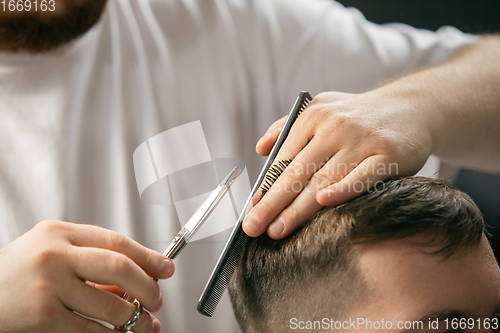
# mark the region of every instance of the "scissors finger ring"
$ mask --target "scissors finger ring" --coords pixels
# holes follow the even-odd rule
[[[139,318],[143,312],[143,307],[137,299],[132,302],[135,306],[136,304],[136,309],[132,316],[131,317],[127,322],[127,323],[122,326],[118,327],[114,327],[114,330],[123,332],[127,332],[131,330],[134,326]]]

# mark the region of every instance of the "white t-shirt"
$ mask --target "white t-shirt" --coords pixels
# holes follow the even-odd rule
[[[255,143],[272,122],[286,114],[300,90],[309,90],[313,95],[323,91],[363,92],[383,81],[420,67],[442,62],[475,38],[448,26],[433,33],[398,24],[379,26],[366,21],[360,12],[328,0],[110,0],[100,23],[69,47],[51,54],[31,56],[0,53],[0,247],[4,246],[46,218],[94,224],[119,231],[156,250],[162,251],[179,229],[172,206],[151,206],[140,201],[134,176],[132,153],[137,146],[153,135],[193,121],[201,121],[212,157],[238,158],[246,163],[253,183],[264,160],[254,153]],[[190,244],[176,260],[176,274],[172,279],[159,283],[166,302],[158,316],[163,324],[163,332],[238,332],[227,294],[211,319],[196,313],[196,303],[224,243],[224,237],[214,237]]]

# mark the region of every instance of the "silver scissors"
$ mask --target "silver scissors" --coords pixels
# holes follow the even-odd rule
[[[167,247],[163,253],[168,259],[173,259],[178,255],[215,209],[229,189],[236,179],[241,173],[243,169],[237,166],[236,165],[221,182],[210,194],[197,209],[191,217],[177,234],[172,241]],[[114,330],[125,332],[130,331],[137,321],[143,311],[142,305],[135,299],[126,293],[121,297],[133,303],[137,308],[133,315],[125,325],[119,327],[115,327]]]
[[[167,257],[171,259],[175,258],[204,223],[209,216],[215,209],[236,179],[240,175],[242,171],[241,167],[235,166],[230,172],[202,203],[184,226],[178,233],[163,253]]]

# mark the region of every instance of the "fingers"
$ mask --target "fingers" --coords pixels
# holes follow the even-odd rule
[[[383,157],[379,155],[367,158],[361,163],[343,179],[337,183],[330,186],[317,193],[316,198],[319,204],[325,206],[332,206],[341,204],[350,200],[358,196],[383,181],[398,174],[397,169],[391,168],[391,164],[385,163]]]
[[[131,239],[117,232],[95,226],[72,224],[68,231],[69,240],[74,246],[93,247],[106,249],[124,254],[131,259],[145,271],[150,276],[154,278],[165,279],[171,277],[175,270],[173,262],[159,253],[143,246]]]
[[[298,145],[294,143],[287,147],[284,146],[278,155],[277,160],[281,160],[280,155],[293,156],[293,147],[302,147],[308,145],[303,149],[298,154],[260,201],[256,205],[247,216],[243,223],[243,229],[249,236],[256,237],[264,232],[270,223],[274,221],[278,214],[291,204],[294,200],[301,192],[305,187],[305,185],[326,160],[327,152],[324,144],[319,140],[314,139],[307,145],[308,138],[304,138],[302,143]],[[269,235],[272,237],[279,234],[283,236],[288,233],[283,233],[284,229],[278,230],[284,221],[280,221],[274,226]],[[308,200],[319,209],[319,205],[315,199],[315,193],[303,193],[311,198]]]
[[[90,319],[84,318],[77,314],[68,311],[73,317],[71,319],[72,323],[70,332],[81,333],[95,332],[96,333],[109,333],[116,332],[116,330],[109,329],[97,322]],[[145,311],[144,310],[133,327],[133,333],[161,333],[161,324],[157,318]],[[137,307],[130,303],[131,307],[124,316],[129,316],[119,325],[114,325],[120,327],[127,323],[134,313]],[[67,333],[67,327],[66,330],[59,332],[62,333]]]
[[[247,217],[245,223],[251,218],[258,219],[261,233],[267,228],[268,235],[275,239],[281,239],[291,234],[323,206],[330,205],[337,205],[354,198],[365,192],[379,182],[391,176],[383,162],[384,158],[378,155],[364,159],[364,152],[357,150],[343,150],[338,153],[318,170],[312,167],[308,171],[303,161],[309,161],[315,166],[322,155],[321,148],[316,146],[314,138],[309,145],[297,155],[296,159],[304,172],[300,173],[293,169],[293,162]],[[256,235],[248,227],[244,224],[245,232],[251,236]],[[319,192],[323,189],[328,189],[325,193]],[[277,211],[280,215],[274,216]],[[314,153],[319,153],[315,157]]]
[[[289,206],[284,209],[270,225],[267,230],[270,237],[276,239],[284,238],[293,232],[302,225],[305,221],[322,208],[322,206],[316,199],[316,194],[322,189],[332,184],[337,182],[354,169],[358,161],[362,159],[362,154],[358,154],[353,156],[351,151],[340,151],[327,163],[318,170],[305,185],[305,187]],[[351,160],[352,164],[348,165],[336,162],[344,160]]]
[[[258,236],[264,232],[269,225],[284,208],[288,206],[297,195],[315,171],[315,165],[320,163],[329,154],[323,149],[324,145],[319,144],[319,140],[313,140],[308,144],[312,136],[306,128],[300,125],[299,121],[304,118],[307,108],[296,122],[295,126],[292,127],[288,136],[280,149],[273,165],[275,166],[293,159],[286,169],[279,167],[277,168],[285,171],[272,170],[268,171],[268,175],[273,175],[276,180],[274,183],[267,180],[267,192],[260,202],[257,202],[263,193],[260,189],[251,201],[256,204],[243,223],[243,229],[249,236],[254,237]],[[277,137],[286,118],[282,118],[280,121],[271,126],[270,130]],[[293,191],[292,186],[299,187],[298,191]]]
[[[156,311],[161,307],[162,300],[158,284],[128,257],[122,254],[112,251],[94,248],[74,248],[75,253],[70,253],[70,264],[78,278],[85,281],[88,280],[101,284],[108,285],[117,285],[120,289],[125,291],[133,297],[138,299],[142,303],[147,310]]]
[[[311,216],[323,207],[316,201],[316,190],[308,186],[292,203],[292,204],[285,209],[269,226],[267,230],[269,237],[276,239],[281,239],[287,236],[293,232]]]
[[[270,225],[267,231],[270,237],[276,239],[280,239],[289,235],[302,225],[308,219],[323,207],[316,199],[317,192],[324,188],[341,180],[347,174],[353,170],[363,158],[362,152],[344,150],[339,152],[327,163],[322,166],[321,169],[314,173],[310,180],[304,185],[305,187],[289,206],[284,209],[274,221]],[[341,161],[352,161],[348,164],[339,162]]]
[[[115,295],[99,289],[95,288],[83,283],[79,280],[75,279],[71,286],[61,298],[61,300],[66,307],[83,315],[93,318],[105,321],[115,326],[123,326],[132,316],[137,308],[135,305]],[[158,326],[157,319],[146,311],[143,312],[132,330],[136,333],[160,332],[154,330],[154,325]]]
[[[269,155],[270,152],[283,126],[286,120],[287,116],[285,116],[272,124],[266,133],[258,142],[256,146],[256,150],[259,155],[265,156]]]
[[[261,188],[251,201],[255,206],[243,221],[243,229],[250,237],[256,237],[263,233],[280,212],[289,205],[305,186],[305,184],[319,168],[321,164],[327,161],[335,148],[332,144],[327,144],[320,138],[315,138],[312,124],[316,123],[318,119],[312,119],[310,110],[308,107],[296,121],[285,141],[280,149],[273,165],[279,168],[270,168]],[[276,138],[286,118],[282,118],[279,122],[272,125],[269,131]],[[260,202],[259,198],[263,195],[262,186],[268,190]],[[273,176],[273,181],[269,181],[268,176]]]

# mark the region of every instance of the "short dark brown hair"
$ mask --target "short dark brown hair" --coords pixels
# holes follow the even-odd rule
[[[279,332],[287,329],[290,318],[322,315],[340,319],[361,300],[365,292],[363,279],[358,275],[356,265],[355,245],[370,244],[393,240],[407,239],[412,242],[425,236],[425,243],[414,243],[426,250],[432,244],[433,254],[442,256],[444,260],[462,250],[479,244],[485,228],[481,213],[470,197],[443,180],[420,177],[405,177],[386,181],[360,197],[337,207],[323,209],[303,225],[301,229],[289,237],[282,240],[273,240],[266,235],[251,239],[240,264],[230,282],[229,289],[235,315],[243,332]]]

